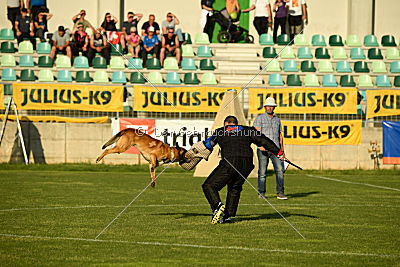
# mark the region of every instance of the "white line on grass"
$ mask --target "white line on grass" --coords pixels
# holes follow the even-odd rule
[[[371,187],[383,189],[396,191],[400,191],[400,189],[383,186],[374,185],[366,183],[354,182],[332,178],[322,176],[307,174],[307,176],[311,177],[316,178],[333,181],[345,183],[352,184],[363,185]]]
[[[99,239],[91,239],[68,237],[56,237],[40,236],[24,235],[6,234],[0,233],[0,236],[4,237],[17,238],[31,239],[48,240],[59,240],[78,241],[91,242],[114,243],[134,244],[139,245],[159,246],[176,247],[186,247],[195,248],[214,249],[231,250],[254,251],[261,251],[275,253],[273,252],[280,253],[305,254],[314,254],[333,255],[354,256],[377,257],[400,257],[400,255],[385,254],[365,253],[354,252],[340,251],[317,251],[295,250],[275,249],[255,248],[249,247],[227,246],[214,246],[193,244],[181,243],[150,242],[140,241],[109,240]]]

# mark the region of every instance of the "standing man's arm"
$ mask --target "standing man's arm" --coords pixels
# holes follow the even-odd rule
[[[253,127],[257,130],[261,132],[261,123],[259,122],[260,118],[260,115],[256,117],[253,124]],[[264,147],[260,146],[257,148],[260,149],[262,151],[266,151]]]
[[[283,157],[285,157],[284,149],[283,142],[283,136],[281,131],[280,136],[280,144],[281,150],[283,153]]]
[[[269,3],[267,3],[267,8],[269,17],[268,15],[268,21],[270,24],[272,20],[272,16],[271,7]]]
[[[281,156],[284,156],[282,151],[276,146],[274,142],[259,131],[254,128],[253,129],[255,130],[251,130],[251,134],[250,136],[252,140],[252,142],[256,144],[257,146],[262,147],[266,150],[269,151],[282,160],[285,158]]]
[[[304,2],[302,5],[303,14],[302,19],[302,20],[306,20],[306,6]]]

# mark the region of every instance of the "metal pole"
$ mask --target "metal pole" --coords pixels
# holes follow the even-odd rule
[[[372,14],[371,19],[372,17],[371,21],[372,19],[371,26],[371,34],[374,35],[375,33],[375,13],[376,1],[374,0],[372,0]]]
[[[10,108],[12,100],[12,98],[10,98],[10,99],[7,106],[4,117],[1,131],[0,136],[0,144],[1,144],[4,134],[6,125],[7,123],[8,115]]]
[[[120,23],[120,30],[122,30],[122,24],[124,20],[124,15],[125,11],[124,9],[125,5],[125,1],[124,0],[120,0],[120,21],[119,19]]]
[[[14,102],[13,103],[13,107],[15,112],[17,124],[18,129],[19,133],[20,140],[22,148],[25,161],[25,164],[28,165],[28,160],[26,151],[23,137],[19,119],[18,116],[17,108]]]

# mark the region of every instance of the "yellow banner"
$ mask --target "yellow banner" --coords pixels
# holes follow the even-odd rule
[[[301,113],[344,114],[357,114],[357,88],[295,88],[271,89],[249,88],[249,113],[256,114],[265,112],[263,107],[265,99],[270,96],[274,98],[277,102],[276,113]]]
[[[379,116],[385,116],[400,115],[400,90],[367,90],[367,119]]]
[[[82,118],[73,118],[57,116],[27,116],[23,115],[22,117],[20,114],[19,119],[21,121],[41,122],[62,123],[107,123],[108,121],[108,117],[104,117]],[[8,121],[16,121],[16,116],[14,115],[8,115]],[[4,119],[4,115],[0,115],[0,120],[3,121]]]
[[[62,109],[93,111],[101,111],[116,112],[123,111],[123,86],[104,86],[88,85],[60,84],[56,83],[52,84],[29,84],[13,83],[13,98],[19,110],[57,110]]]
[[[4,91],[5,87],[4,89],[4,84],[1,84],[0,87],[0,109],[5,109],[4,100]]]
[[[147,86],[134,86],[134,111],[141,111],[164,112],[217,112],[220,106],[225,91],[229,89],[234,89],[238,92],[241,91],[239,87],[232,88],[232,87],[227,88],[213,87],[157,87],[157,89]]]
[[[350,120],[348,121],[282,121],[282,132],[284,140],[284,144],[307,145],[360,145],[361,142],[362,120]]]

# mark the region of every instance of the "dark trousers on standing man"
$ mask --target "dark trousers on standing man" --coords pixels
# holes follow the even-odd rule
[[[254,168],[253,162],[253,158],[242,157],[242,158],[237,157],[233,158],[221,159],[218,166],[213,171],[202,185],[203,191],[213,211],[218,207],[219,202],[221,202],[219,191],[226,185],[228,186],[226,202],[225,215],[227,217],[235,217],[243,184],[248,176]]]
[[[281,34],[286,34],[286,17],[278,18],[275,17],[274,21],[274,25],[273,36],[274,43],[277,43],[277,35],[278,29],[280,26],[281,30]]]
[[[268,17],[255,17],[253,23],[253,24],[257,31],[259,35],[263,34],[268,32]]]

